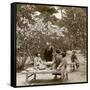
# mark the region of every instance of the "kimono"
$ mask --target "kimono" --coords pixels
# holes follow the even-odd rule
[[[43,61],[42,61],[41,57],[35,57],[34,60],[34,68],[37,69],[45,69],[45,65],[43,65]]]
[[[65,72],[67,67],[67,63],[65,58],[62,57],[62,55],[58,54],[55,56],[54,66],[54,70],[55,69],[61,73],[57,73],[54,75],[60,75],[60,74]]]
[[[79,62],[79,60],[78,60],[76,55],[72,55],[71,58],[72,65],[71,68],[72,66],[74,71],[75,69],[75,64],[77,69],[80,65]]]
[[[53,47],[52,46],[49,46],[45,49],[44,56],[45,59],[47,63],[48,62],[52,61],[53,57]]]

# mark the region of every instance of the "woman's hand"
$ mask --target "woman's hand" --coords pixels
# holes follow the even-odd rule
[[[60,67],[57,67],[57,70],[60,70]]]

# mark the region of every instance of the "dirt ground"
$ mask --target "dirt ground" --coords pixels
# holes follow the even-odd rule
[[[80,62],[80,66],[79,69],[73,72],[69,72],[68,75],[68,80],[64,81],[62,81],[59,79],[54,79],[54,75],[50,74],[37,74],[37,80],[30,80],[34,77],[33,76],[27,80],[30,82],[26,83],[25,79],[25,77],[26,79],[25,74],[17,73],[17,86],[23,86],[30,85],[34,85],[49,84],[53,84],[68,83],[82,82],[86,82],[87,80],[87,64],[86,60],[82,54],[77,54],[77,56]],[[66,58],[68,62],[69,64],[70,62],[70,58],[71,54],[68,54]],[[68,72],[70,69],[70,67],[68,67]]]

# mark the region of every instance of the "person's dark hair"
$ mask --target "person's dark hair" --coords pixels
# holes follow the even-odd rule
[[[62,52],[58,49],[57,48],[56,53],[60,53]]]
[[[62,54],[61,54],[63,58],[66,56],[66,52],[62,52]]]
[[[40,54],[39,50],[38,52],[35,53],[35,56],[39,56],[37,55]]]
[[[35,53],[35,56],[38,56],[38,53]]]

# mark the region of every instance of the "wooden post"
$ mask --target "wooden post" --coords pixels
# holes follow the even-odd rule
[[[36,80],[36,74],[34,72],[34,80]]]
[[[28,84],[28,73],[26,73],[26,81]]]

